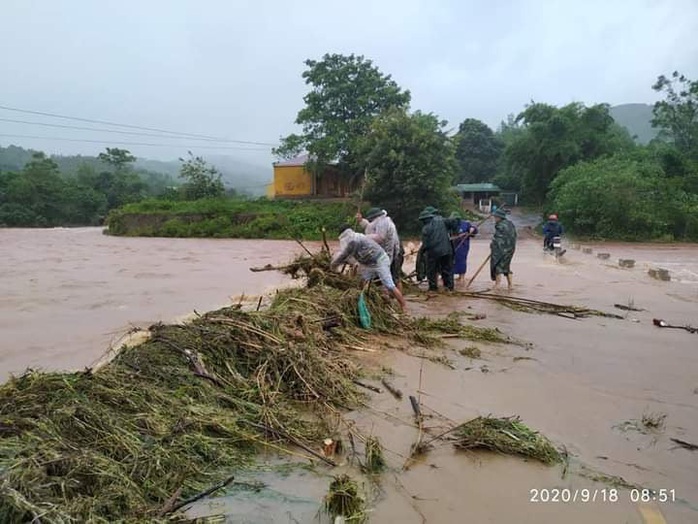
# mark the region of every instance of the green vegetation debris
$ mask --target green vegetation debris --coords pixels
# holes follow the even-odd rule
[[[358,483],[346,474],[334,477],[330,484],[328,493],[325,498],[324,505],[325,510],[333,519],[337,517],[344,517],[346,522],[359,523],[367,521],[367,517],[364,498],[361,496]]]
[[[535,459],[546,464],[553,464],[562,462],[562,456],[548,439],[524,425],[518,417],[499,418],[487,417],[478,417],[461,425],[454,433],[456,437],[455,447],[464,450],[485,449],[505,454],[522,456]]]
[[[375,474],[381,472],[386,466],[382,446],[378,438],[374,436],[370,436],[366,438],[365,449],[365,463],[364,465],[367,472]]]
[[[481,351],[478,347],[470,345],[472,346],[467,346],[459,350],[459,353],[463,356],[473,359],[477,359],[481,358]]]

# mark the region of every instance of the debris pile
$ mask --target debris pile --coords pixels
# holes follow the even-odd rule
[[[347,349],[358,344],[370,344],[372,334],[396,334],[423,345],[442,343],[443,334],[490,339],[500,334],[462,325],[455,321],[439,322],[402,317],[393,310],[389,300],[373,287],[364,293],[374,319],[371,333],[358,327],[357,301],[361,291],[351,276],[329,273],[327,253],[293,261],[287,270],[308,278],[310,287],[279,290],[268,310],[244,311],[239,307],[229,307],[200,316],[187,325],[153,325],[149,341],[123,350],[101,369],[74,373],[43,373],[30,371],[0,386],[0,522],[111,522],[117,520],[156,521],[186,501],[251,463],[261,446],[280,451],[294,446],[300,454],[335,464],[319,452],[323,439],[333,428],[338,410],[356,407],[363,397],[355,382],[362,370]]]

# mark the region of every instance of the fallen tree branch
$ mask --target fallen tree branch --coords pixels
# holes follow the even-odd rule
[[[230,477],[212,487],[207,489],[196,495],[190,498],[175,505],[168,511],[164,515],[168,514],[173,513],[185,506],[193,503],[217,491],[226,487],[234,481],[234,476],[230,476]]]
[[[675,438],[670,438],[670,440],[674,442],[680,446],[691,451],[697,451],[698,449],[698,445],[694,444]]]

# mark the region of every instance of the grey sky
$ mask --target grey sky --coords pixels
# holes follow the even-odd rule
[[[655,101],[651,85],[658,75],[678,69],[693,79],[698,76],[698,0],[478,0],[356,0],[348,3],[324,0],[219,0],[0,0],[0,105],[241,140],[272,142],[291,131],[306,88],[301,78],[304,60],[332,52],[364,54],[413,94],[412,108],[434,112],[455,126],[466,117],[479,118],[494,127],[510,113],[517,113],[531,100],[563,105],[571,101],[621,103]],[[86,132],[0,122],[0,133],[98,140],[182,144],[176,147],[124,146],[139,156],[166,159],[184,154],[188,148],[203,155],[225,153],[245,161],[266,165],[273,160],[269,152],[196,148],[202,142]],[[107,145],[0,137],[1,146],[10,143],[64,153],[96,154]],[[0,118],[90,126],[84,124],[0,110]]]

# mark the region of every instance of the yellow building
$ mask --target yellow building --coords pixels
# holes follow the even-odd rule
[[[335,165],[328,165],[321,174],[313,174],[304,167],[308,160],[308,155],[302,155],[287,161],[273,163],[274,181],[267,189],[267,195],[276,198],[328,197],[342,198],[348,196],[360,186],[360,180],[351,180],[347,177],[341,175]]]

